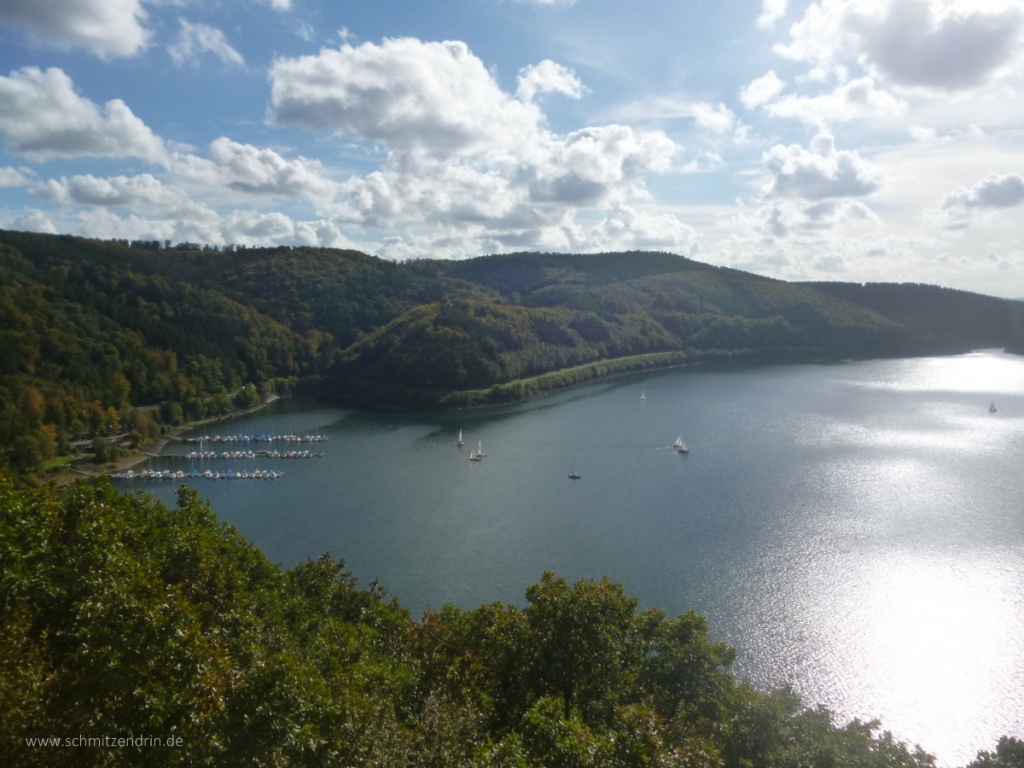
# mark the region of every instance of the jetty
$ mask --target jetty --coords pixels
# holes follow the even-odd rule
[[[220,435],[209,436],[209,435],[185,438],[186,442],[197,443],[273,443],[277,442],[292,443],[319,443],[326,442],[330,437],[320,434],[295,435],[291,434],[237,434],[224,436]]]
[[[236,470],[215,471],[211,470],[163,470],[146,469],[138,471],[130,470],[120,472],[112,472],[107,476],[119,480],[144,480],[148,481],[165,480],[205,479],[216,480],[269,479],[276,479],[284,475],[284,471],[273,469]]]
[[[218,451],[191,451],[180,456],[187,459],[194,460],[251,459],[261,458],[284,459],[298,459],[321,458],[324,454],[320,451],[299,450],[291,451],[263,450],[253,451],[237,450],[217,452]]]

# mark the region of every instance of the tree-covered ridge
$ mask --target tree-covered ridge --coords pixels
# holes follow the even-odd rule
[[[105,482],[54,488],[17,488],[8,474],[0,474],[0,751],[13,766],[382,766],[606,768],[634,766],[798,768],[932,766],[933,758],[894,739],[876,723],[837,724],[827,709],[806,707],[790,690],[762,693],[737,680],[730,670],[734,651],[712,640],[703,617],[690,613],[671,618],[655,610],[640,611],[621,586],[604,579],[570,583],[550,573],[526,590],[523,605],[493,604],[469,610],[448,606],[417,621],[377,584],[362,590],[341,562],[325,556],[286,570],[274,565],[215,517],[193,492],[183,489],[173,510],[144,495],[119,495]],[[131,736],[180,738],[181,747],[30,746],[29,738]],[[973,768],[1019,766],[1024,743],[1005,738],[994,752],[981,754]]]
[[[81,238],[0,231],[0,451],[23,473],[68,450],[77,441],[91,441],[99,453],[110,435],[128,435],[136,447],[173,424],[222,414],[301,384],[316,385],[319,395],[382,405],[464,405],[505,401],[602,376],[650,367],[716,360],[780,361],[963,351],[976,347],[1001,346],[1024,350],[1023,304],[927,286],[793,284],[702,263],[668,253],[637,252],[581,255],[526,253],[488,256],[459,262],[422,260],[398,264],[354,251],[290,247],[209,249],[191,243],[101,242]]]
[[[158,425],[223,413],[233,406],[255,403],[258,388],[271,389],[275,381],[291,382],[327,366],[335,349],[315,333],[301,335],[263,314],[212,289],[185,282],[155,269],[150,256],[76,240],[64,251],[60,240],[42,240],[51,247],[29,259],[8,244],[0,242],[0,445],[19,468],[28,469],[57,453],[66,453],[72,441],[131,432],[142,440],[158,429]]]

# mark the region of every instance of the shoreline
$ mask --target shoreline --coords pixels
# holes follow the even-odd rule
[[[57,482],[70,481],[79,477],[96,478],[103,477],[115,472],[122,472],[137,466],[151,458],[159,457],[168,444],[179,439],[183,433],[201,426],[256,412],[268,406],[283,397],[275,394],[252,408],[232,411],[224,415],[207,418],[179,425],[153,439],[151,443],[140,449],[130,450],[127,454],[112,461],[98,465],[88,460],[83,460],[78,466],[69,464],[56,471],[54,478]]]

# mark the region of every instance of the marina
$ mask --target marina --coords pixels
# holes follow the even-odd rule
[[[161,455],[163,459],[178,460],[187,460],[194,463],[189,469],[147,468],[140,470],[131,469],[107,473],[111,479],[124,481],[199,480],[221,480],[276,479],[285,475],[284,470],[259,468],[229,469],[196,468],[194,462],[233,460],[247,461],[261,459],[288,460],[322,458],[324,453],[318,450],[261,448],[256,450],[249,448],[219,451],[205,450],[205,443],[223,444],[268,445],[276,443],[299,444],[322,443],[328,440],[327,436],[319,433],[302,435],[287,433],[278,434],[266,433],[240,433],[232,435],[203,436],[182,438],[184,443],[200,443],[200,449],[181,454],[170,453]]]

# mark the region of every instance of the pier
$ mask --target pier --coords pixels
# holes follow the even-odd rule
[[[328,441],[328,436],[320,434],[309,434],[302,436],[291,434],[237,434],[225,436],[217,435],[185,438],[186,442],[199,443],[274,443],[278,442],[289,443],[320,443]]]
[[[273,469],[236,470],[229,469],[224,471],[204,470],[158,470],[146,469],[137,472],[133,470],[110,473],[109,478],[121,480],[174,480],[197,479],[224,480],[259,479],[276,479],[284,475],[284,471]]]

